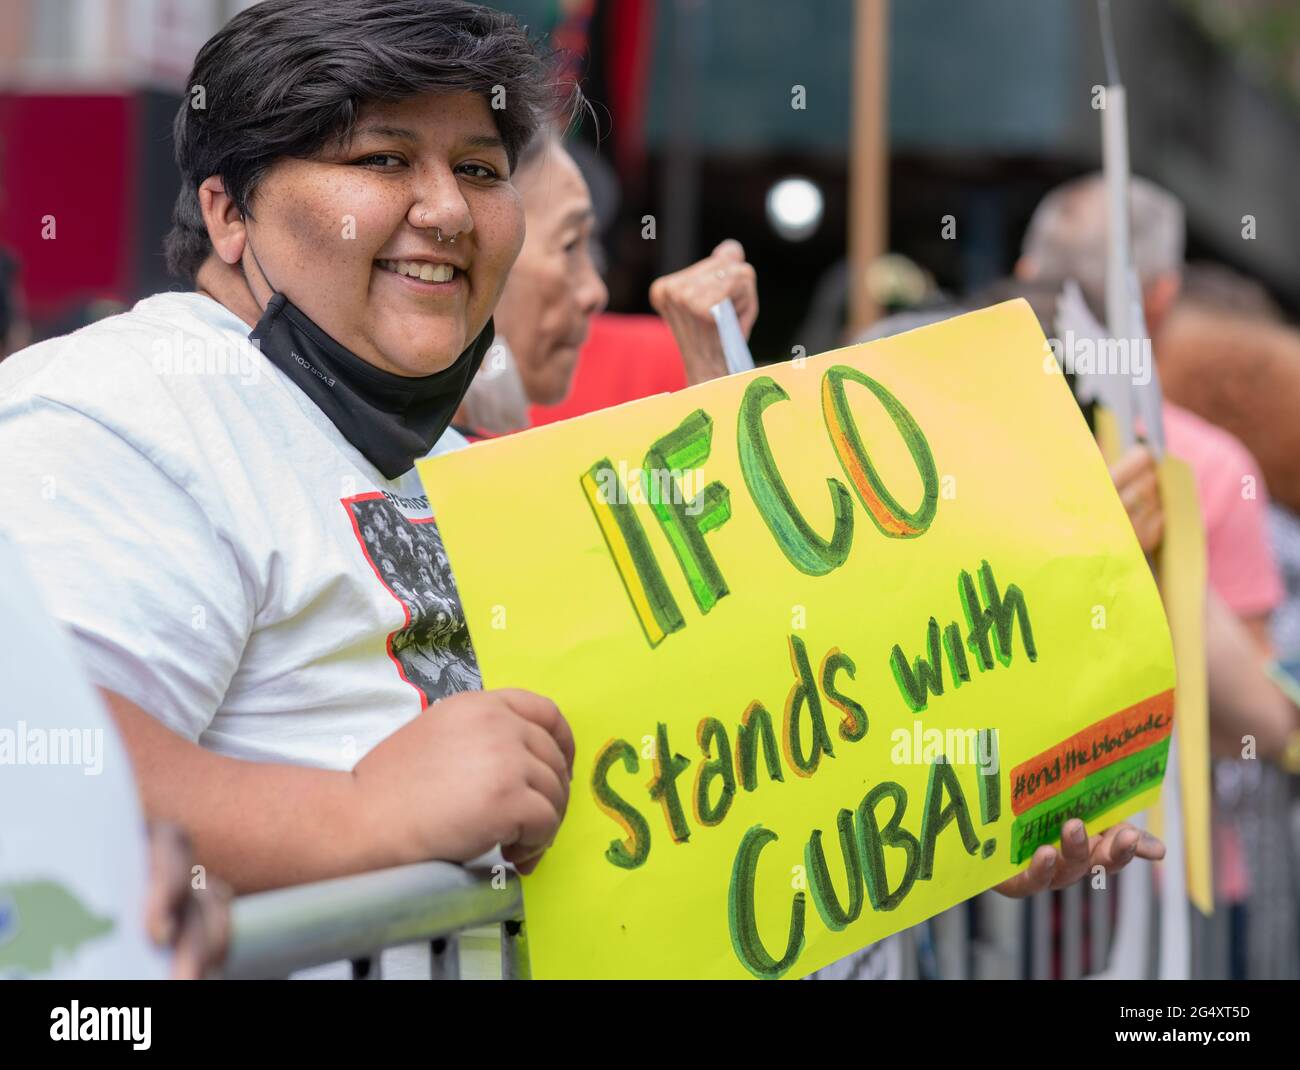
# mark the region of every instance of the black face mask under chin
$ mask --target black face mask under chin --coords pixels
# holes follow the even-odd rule
[[[424,377],[405,377],[386,372],[361,359],[329,336],[281,293],[274,293],[250,337],[268,359],[291,379],[333,423],[340,433],[390,481],[411,469],[417,459],[425,456],[447,429],[495,335],[492,320],[448,369]]]

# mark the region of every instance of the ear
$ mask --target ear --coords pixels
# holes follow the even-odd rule
[[[1144,309],[1149,333],[1153,336],[1157,334],[1160,326],[1174,306],[1181,290],[1181,274],[1176,271],[1166,271],[1157,276],[1144,290]]]
[[[1014,277],[1018,280],[1024,282],[1033,282],[1038,272],[1037,265],[1031,256],[1023,255],[1017,259],[1013,271]]]
[[[226,192],[221,177],[213,175],[204,180],[198,189],[200,207],[214,250],[223,262],[233,265],[241,260],[245,246],[246,232],[243,217],[233,200]]]

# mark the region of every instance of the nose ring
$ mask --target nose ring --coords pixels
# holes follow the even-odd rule
[[[456,240],[456,236],[454,235],[449,239],[445,238],[440,227],[435,227],[435,239],[438,244],[454,244]]]

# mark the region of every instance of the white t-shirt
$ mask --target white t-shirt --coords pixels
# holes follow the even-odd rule
[[[18,546],[55,616],[69,627],[91,681],[126,697],[179,733],[215,751],[239,758],[350,770],[371,748],[440,697],[481,684],[447,559],[416,472],[387,481],[297,387],[247,341],[249,327],[217,302],[197,293],[163,293],[140,301],[132,310],[19,352],[0,365],[0,526]],[[433,453],[465,445],[449,430]]]

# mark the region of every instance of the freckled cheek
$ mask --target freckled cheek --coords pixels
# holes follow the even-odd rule
[[[513,198],[510,202],[489,206],[476,213],[475,226],[479,234],[479,253],[483,258],[483,266],[489,282],[489,288],[494,295],[499,295],[504,287],[523,245],[525,233],[522,206]]]
[[[337,299],[353,287],[355,278],[363,261],[368,269],[372,254],[367,249],[365,222],[359,217],[351,222],[345,218],[348,214],[337,199],[304,198],[301,202],[295,204],[285,217],[286,233],[290,236],[295,271],[306,274],[317,289],[328,289]]]
[[[317,196],[305,201],[298,210],[319,248],[354,268],[361,261],[368,268],[380,249],[388,243],[404,219],[404,201],[390,192],[376,190],[361,183],[341,182],[320,191]]]
[[[401,206],[387,201],[357,201],[355,212],[340,212],[336,235],[353,234],[351,238],[339,241],[340,252],[355,269],[368,273],[373,267],[373,262],[385,248],[391,248],[405,218],[405,214]],[[356,219],[352,225],[349,217]]]
[[[368,190],[358,194],[341,215],[354,214],[356,219],[355,240],[348,243],[355,251],[356,255],[369,261],[374,259],[385,247],[391,245],[394,238],[405,225],[410,204],[409,198],[389,191],[381,194]]]

